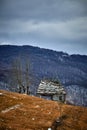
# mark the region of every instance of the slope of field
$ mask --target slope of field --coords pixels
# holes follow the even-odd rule
[[[6,91],[0,90],[0,130],[48,130],[48,128],[53,128],[52,130],[55,130],[54,127],[58,126],[57,127],[58,130],[87,130],[87,108],[74,106],[58,103],[59,102],[50,101],[36,97],[27,95],[14,93]],[[55,120],[60,117],[60,123],[56,123]]]

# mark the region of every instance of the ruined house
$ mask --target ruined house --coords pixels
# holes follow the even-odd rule
[[[37,92],[38,96],[42,97],[44,97],[42,96],[47,97],[52,100],[57,101],[65,102],[66,97],[66,93],[63,87],[59,82],[55,82],[46,80],[45,80],[41,81],[41,83],[39,85]]]

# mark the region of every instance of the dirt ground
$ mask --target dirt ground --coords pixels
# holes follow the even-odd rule
[[[48,128],[52,128],[52,130],[87,130],[87,108],[75,106],[68,105],[57,102],[52,101],[32,96],[30,96],[23,94],[14,93],[7,91],[0,90],[0,130],[48,130]]]

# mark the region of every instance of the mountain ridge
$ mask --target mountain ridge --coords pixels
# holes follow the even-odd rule
[[[29,46],[28,45],[24,46],[19,46],[5,45],[1,45],[0,48],[0,88],[3,89],[8,89],[13,91],[17,88],[11,88],[13,87],[9,85],[9,83],[11,75],[9,75],[11,72],[11,65],[14,59],[20,56],[23,64],[26,58],[27,57],[31,64],[31,70],[30,75],[33,80],[30,88],[32,93],[35,94],[37,90],[39,84],[41,80],[41,79],[45,78],[54,79],[59,79],[65,88],[67,93],[67,99],[69,102],[73,102],[74,104],[79,105],[87,106],[87,97],[86,99],[87,91],[87,57],[86,55],[82,55],[76,54],[70,55],[66,53],[62,52],[52,51],[54,50],[45,49],[37,47]]]

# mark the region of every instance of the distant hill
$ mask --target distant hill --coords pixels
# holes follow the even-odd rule
[[[11,80],[12,76],[11,77],[12,71],[12,64],[15,58],[16,59],[17,57],[21,57],[21,60],[24,65],[24,63],[26,58],[28,59],[31,65],[30,75],[31,85],[30,89],[31,89],[32,94],[36,94],[37,89],[41,79],[45,78],[52,79],[60,80],[63,85],[64,86],[67,93],[67,102],[72,104],[79,105],[87,106],[87,56],[85,55],[70,55],[66,53],[62,52],[52,51],[54,50],[44,49],[40,48],[31,46],[15,46],[7,45],[4,45],[0,46],[0,88],[9,90],[14,91],[18,88],[17,87],[16,85],[10,85]]]
[[[61,130],[65,129],[66,130],[86,130],[87,126],[87,108],[68,105],[66,105],[61,103],[50,101],[32,96],[30,96],[23,94],[14,93],[0,90],[0,130],[43,130],[48,130],[48,128],[53,128],[56,124],[57,126],[57,130],[61,129]],[[56,123],[56,119],[57,121],[59,117],[60,120],[61,118],[60,123]]]

